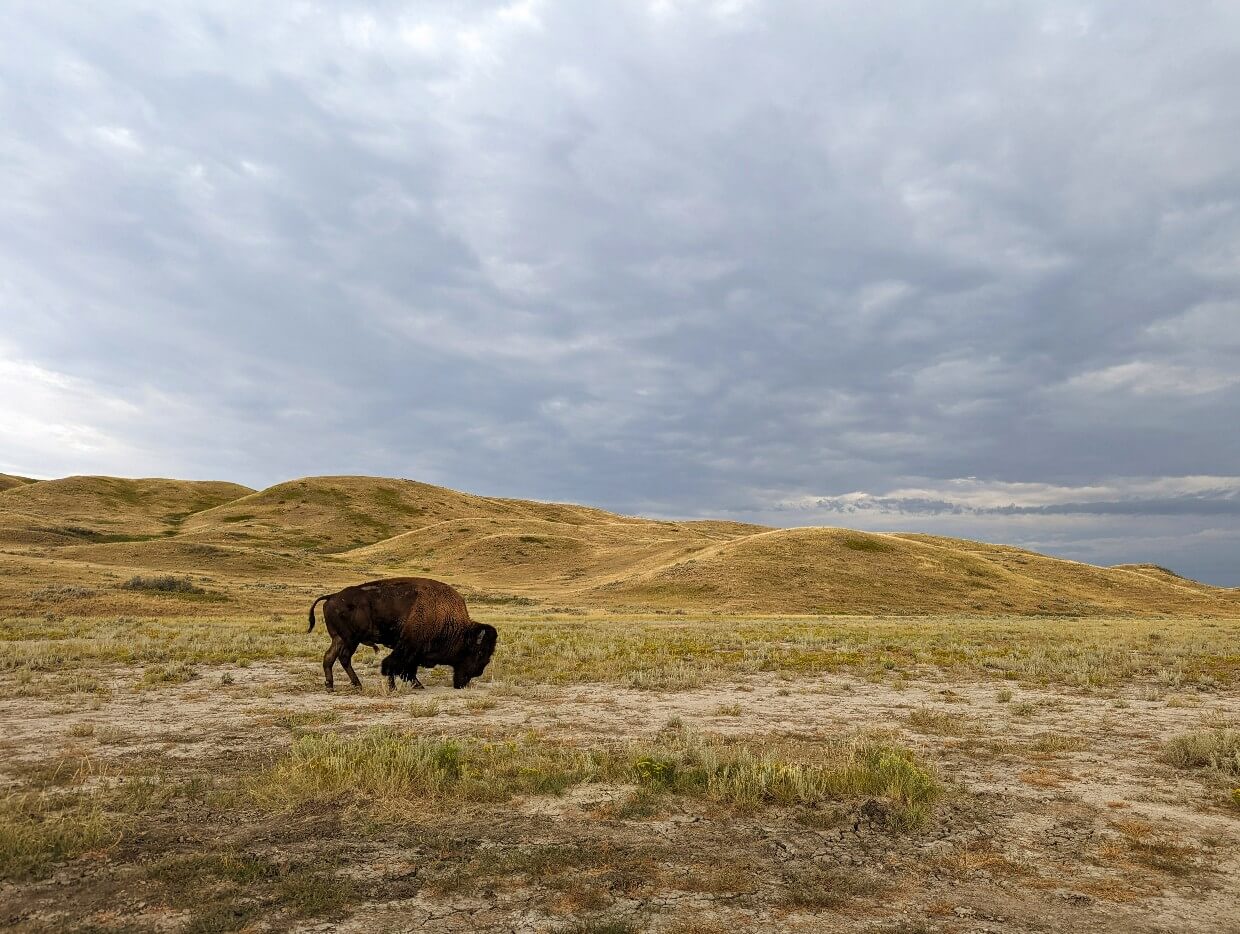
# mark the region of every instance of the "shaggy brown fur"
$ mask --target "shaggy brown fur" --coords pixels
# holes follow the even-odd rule
[[[323,662],[326,686],[333,689],[332,668],[338,659],[354,686],[361,686],[350,661],[358,644],[391,646],[394,650],[384,661],[381,670],[393,690],[396,676],[411,682],[415,688],[421,688],[416,668],[447,664],[454,668],[454,687],[463,687],[483,672],[494,650],[498,635],[493,626],[472,622],[462,596],[451,586],[432,579],[408,577],[372,581],[315,599],[309,611],[309,631],[315,627],[314,606],[325,601],[324,620],[332,640]]]

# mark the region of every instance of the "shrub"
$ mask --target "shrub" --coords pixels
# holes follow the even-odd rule
[[[1165,745],[1161,755],[1162,761],[1180,768],[1212,768],[1229,776],[1240,776],[1240,730],[1228,728],[1218,728],[1193,731],[1176,736]]]
[[[120,585],[121,589],[139,591],[190,594],[203,594],[207,592],[203,589],[194,584],[189,578],[172,575],[164,575],[147,577],[136,575]]]
[[[146,686],[183,683],[198,677],[197,670],[192,666],[185,663],[176,663],[167,665],[151,665],[144,670],[141,685]]]
[[[97,594],[96,590],[88,587],[73,585],[48,585],[30,592],[29,597],[34,600],[48,602],[58,602],[64,600],[90,598]]]

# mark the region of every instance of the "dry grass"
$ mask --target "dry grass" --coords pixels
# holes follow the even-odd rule
[[[922,733],[947,736],[962,736],[978,728],[971,717],[958,713],[935,710],[924,706],[914,710],[907,716],[906,721],[911,728]]]
[[[794,873],[785,880],[786,892],[786,904],[793,908],[814,910],[839,909],[859,898],[872,897],[880,894],[888,888],[887,884],[874,877],[862,872],[812,867]]]
[[[416,701],[410,702],[406,708],[409,716],[417,718],[425,718],[437,716],[440,711],[440,706],[437,700],[432,700],[428,702]]]
[[[1161,760],[1178,768],[1202,770],[1208,780],[1221,791],[1222,801],[1234,808],[1240,808],[1240,731],[1230,725],[1204,728],[1178,735],[1166,743],[1160,756]]]
[[[864,676],[885,676],[893,658],[903,670],[1091,688],[1138,682],[1156,687],[1156,673],[1172,665],[1184,673],[1185,688],[1210,693],[1240,676],[1240,623],[1179,620],[1156,623],[1163,637],[1153,643],[1146,638],[1155,624],[1132,620],[1048,621],[974,619],[873,620],[746,619],[722,625],[714,619],[660,622],[628,617],[592,617],[585,621],[540,620],[530,615],[478,615],[501,628],[501,646],[484,679],[512,685],[610,682],[653,691],[682,691],[721,681],[771,673],[786,677],[847,672]],[[0,641],[6,643],[0,669],[40,673],[105,664],[146,665],[244,664],[271,659],[318,659],[327,645],[321,632],[306,634],[301,614],[295,617],[66,617],[53,622],[27,617],[0,619]],[[1008,712],[1017,718],[1036,715],[1035,703],[1011,702]]]

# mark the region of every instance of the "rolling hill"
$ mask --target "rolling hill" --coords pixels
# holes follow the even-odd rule
[[[0,491],[0,542],[64,544],[118,540],[176,534],[186,517],[253,491],[246,487],[228,482],[157,479],[129,479],[93,476],[76,476],[63,479],[16,484]]]
[[[282,483],[260,491],[230,483],[72,476],[62,480],[15,483],[0,490],[0,613],[39,610],[43,594],[61,594],[65,611],[184,610],[186,606],[120,592],[116,582],[126,575],[157,571],[196,575],[237,608],[282,610],[298,606],[306,597],[361,578],[413,574],[436,576],[463,587],[474,600],[648,611],[805,614],[1240,615],[1240,592],[1199,584],[1152,564],[1102,568],[1005,546],[916,534],[877,534],[834,528],[775,529],[724,521],[665,521],[623,516],[590,507],[478,496],[408,480],[361,477],[314,477]]]
[[[2,491],[15,487],[38,482],[30,478],[0,473],[0,491]]]

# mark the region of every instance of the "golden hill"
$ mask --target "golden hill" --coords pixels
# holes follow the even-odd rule
[[[1240,594],[1175,577],[1163,581],[1145,573],[1122,568],[1103,568],[1009,547],[933,536],[878,534],[831,528],[800,528],[768,531],[723,544],[669,565],[601,588],[599,596],[615,602],[668,606],[697,605],[737,612],[822,613],[993,613],[1023,615],[1054,614],[1059,615],[1234,614],[1240,611]]]
[[[309,594],[326,592],[362,578],[426,573],[463,587],[473,600],[508,600],[585,607],[761,614],[897,614],[1132,615],[1177,614],[1240,616],[1240,592],[1192,582],[1154,565],[1101,568],[1004,546],[923,535],[874,534],[831,528],[773,529],[733,522],[650,520],[580,506],[477,496],[413,481],[363,477],[309,477],[256,491],[235,484],[77,477],[8,487],[0,493],[0,611],[37,612],[57,593],[63,612],[185,612],[183,599],[123,592],[119,585],[128,575],[156,572],[194,575],[213,599],[244,609],[295,611]]]
[[[19,476],[0,473],[0,492],[15,487],[37,482],[33,479]]]
[[[227,482],[156,479],[128,479],[94,476],[76,476],[68,478],[15,485],[0,491],[0,542],[31,540],[57,544],[174,534],[187,516],[251,492],[247,487]]]

